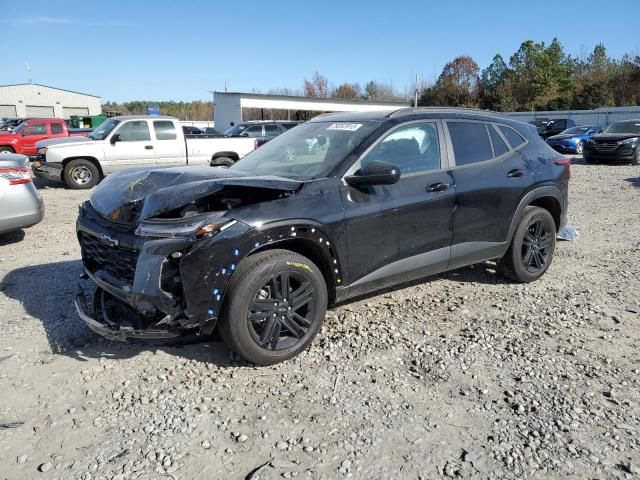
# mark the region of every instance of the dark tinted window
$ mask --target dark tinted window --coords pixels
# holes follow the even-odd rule
[[[59,134],[63,132],[63,129],[62,124],[58,123],[52,123],[51,125],[50,123],[51,134]]]
[[[280,128],[276,125],[265,125],[265,135],[268,136],[276,136],[280,134],[281,132]]]
[[[491,139],[493,146],[494,154],[495,158],[509,151],[507,146],[493,126],[488,126]]]
[[[498,127],[502,132],[513,149],[517,147],[525,142],[524,138],[511,127],[503,126],[502,125]]]
[[[405,126],[393,131],[372,149],[362,161],[361,167],[374,160],[386,161],[399,167],[401,173],[405,174],[440,169],[440,153],[439,142],[436,124],[431,122],[424,122]]]
[[[486,124],[482,123],[460,122],[447,122],[448,129],[450,134],[457,166],[465,165],[485,161],[493,158],[493,153]]]
[[[46,125],[44,124],[31,124],[24,130],[24,135],[43,135],[47,133]]]
[[[120,135],[120,141],[150,141],[150,134],[147,122],[145,121],[129,121],[131,122],[124,123],[120,129],[116,133]]]
[[[242,132],[242,135],[246,135],[253,138],[260,137],[262,136],[262,126],[251,126],[247,128]]]
[[[153,124],[157,140],[176,140],[176,133],[174,125],[172,121],[154,121]]]

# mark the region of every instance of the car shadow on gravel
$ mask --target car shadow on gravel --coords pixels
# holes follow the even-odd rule
[[[16,269],[6,274],[0,282],[0,293],[21,303],[29,315],[40,321],[45,331],[52,352],[84,361],[88,358],[100,358],[121,359],[134,357],[146,351],[161,351],[192,360],[212,362],[222,366],[250,366],[250,364],[236,358],[223,343],[212,337],[199,337],[178,345],[170,345],[158,343],[122,343],[109,341],[88,329],[78,316],[73,303],[77,288],[77,283],[82,270],[81,260],[73,260],[46,264],[34,265]]]

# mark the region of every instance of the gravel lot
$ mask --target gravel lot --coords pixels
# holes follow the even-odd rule
[[[0,478],[147,479],[403,478],[640,478],[640,168],[627,166],[584,166],[579,158],[573,168],[570,221],[583,235],[577,242],[559,242],[552,267],[540,281],[529,285],[512,284],[495,274],[490,263],[470,267],[331,309],[322,331],[309,350],[292,361],[270,368],[254,368],[233,357],[219,340],[172,348],[108,343],[89,331],[76,316],[71,303],[81,265],[73,228],[78,204],[90,195],[51,184],[41,186],[47,209],[45,221],[21,234],[0,237],[0,422],[23,421],[17,428],[0,428]]]

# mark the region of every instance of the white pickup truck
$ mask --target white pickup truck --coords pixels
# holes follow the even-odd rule
[[[87,189],[93,187],[105,176],[120,169],[132,167],[153,168],[171,166],[198,165],[230,165],[259,146],[256,139],[243,137],[211,137],[203,136],[185,137],[180,123],[176,118],[163,116],[121,116],[110,118],[86,137],[73,137],[40,141],[36,143],[37,155],[31,157],[33,169],[36,175],[64,182],[72,189]]]

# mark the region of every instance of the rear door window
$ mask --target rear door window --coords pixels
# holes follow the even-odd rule
[[[63,133],[63,129],[62,124],[58,123],[52,123],[51,125],[50,123],[51,134],[59,134]]]
[[[176,132],[174,124],[172,121],[154,121],[153,126],[155,131],[156,139],[159,140],[176,140]]]
[[[489,132],[491,139],[493,147],[494,153],[494,157],[497,157],[504,154],[504,153],[508,152],[508,148],[504,141],[492,125],[488,125]]]
[[[479,122],[447,122],[447,125],[451,139],[454,153],[456,166],[462,166],[493,159],[493,152],[488,131],[487,125]]]
[[[276,136],[280,134],[281,133],[280,128],[276,125],[265,125],[265,136]]]
[[[505,137],[511,146],[511,148],[516,148],[526,142],[525,141],[524,138],[512,128],[504,125],[499,125],[498,127]]]

